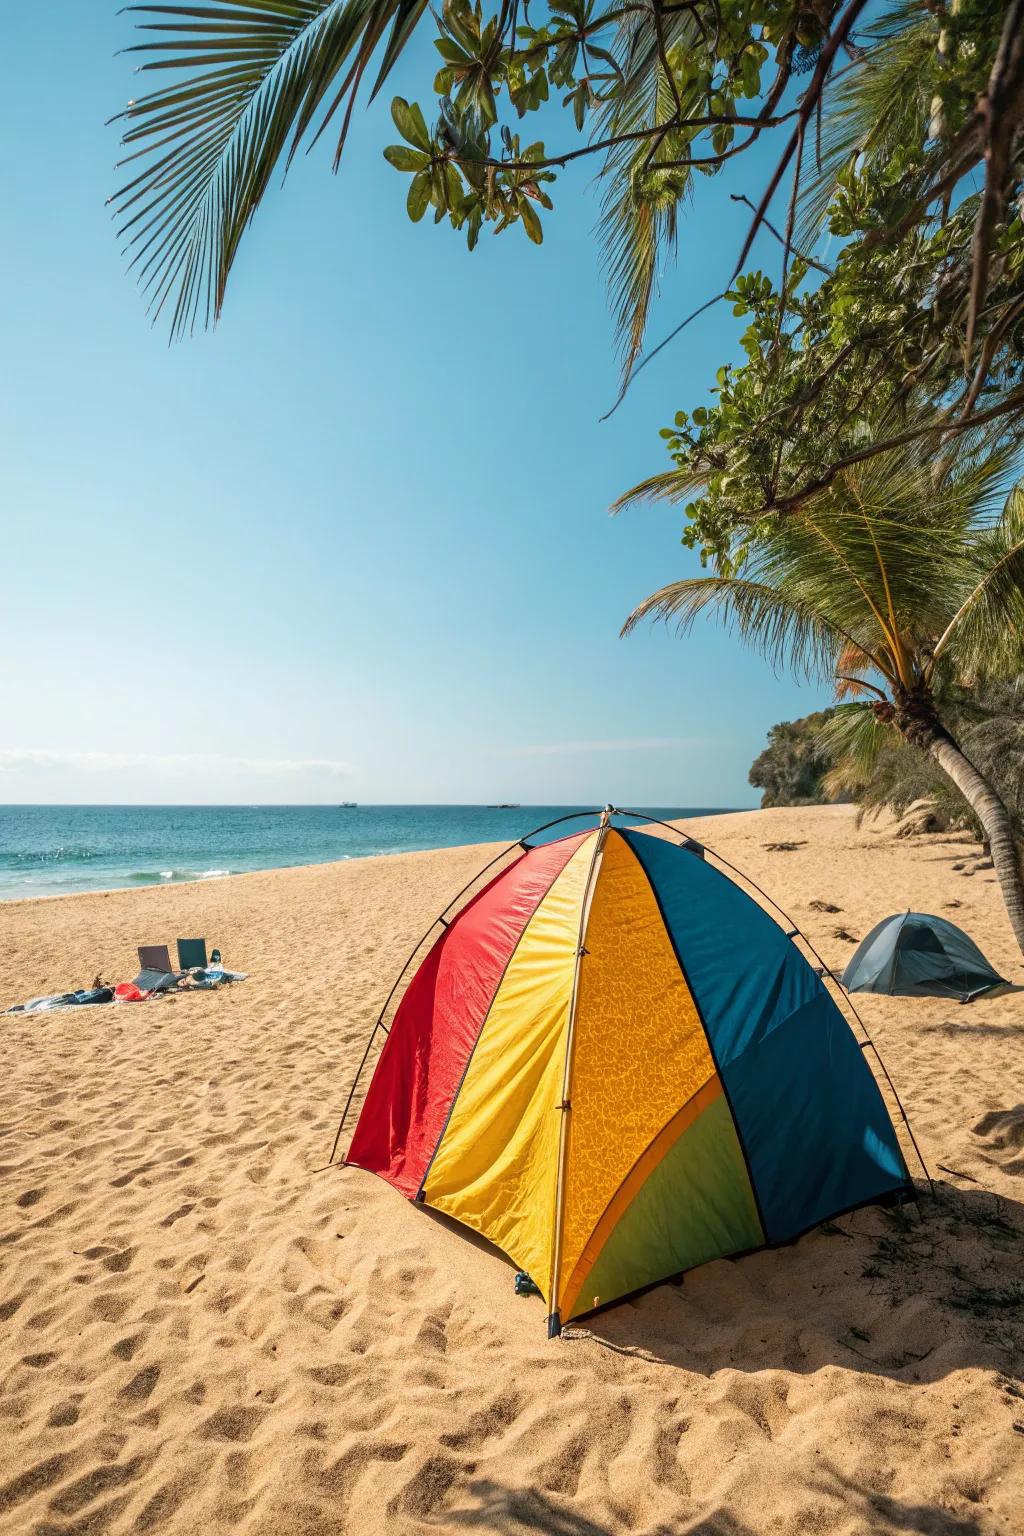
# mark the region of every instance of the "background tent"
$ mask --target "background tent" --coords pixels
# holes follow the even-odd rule
[[[970,938],[959,928],[939,916],[908,912],[889,916],[877,924],[856,949],[840,979],[847,990],[912,996],[921,995],[957,997],[964,1002],[1004,982]]]
[[[399,1191],[451,1216],[493,1241],[532,1277],[548,1304],[551,1333],[564,1321],[712,1259],[791,1239],[828,1217],[911,1186],[888,1112],[857,1041],[820,980],[786,933],[742,890],[708,862],[655,835],[601,827],[523,851],[446,925],[405,992],[374,1073],[346,1160],[383,1177]]]

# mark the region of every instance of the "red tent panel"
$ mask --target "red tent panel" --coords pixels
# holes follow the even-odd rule
[[[367,1093],[346,1161],[378,1174],[411,1199],[419,1190],[490,1004],[523,931],[549,888],[591,830],[531,849],[477,894],[440,936],[412,979],[399,1007]]]

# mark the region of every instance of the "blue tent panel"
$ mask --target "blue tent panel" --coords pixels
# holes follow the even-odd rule
[[[850,1028],[824,990],[731,1065],[727,1081],[735,1115],[747,1141],[751,1171],[769,1235],[776,1240],[802,1231],[838,1212],[869,1201],[907,1183],[907,1175],[886,1107]]]
[[[888,1112],[852,1032],[819,978],[776,922],[731,879],[701,860],[682,858],[673,844],[645,833],[623,832],[648,875],[701,1017],[732,1107],[769,1241],[785,1241],[829,1216],[910,1185],[909,1177]]]

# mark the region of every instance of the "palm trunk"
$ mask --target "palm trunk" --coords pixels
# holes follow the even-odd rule
[[[894,690],[894,703],[876,707],[876,715],[895,724],[908,743],[930,754],[968,802],[981,824],[988,842],[995,871],[1000,884],[1006,911],[1020,951],[1024,956],[1024,870],[1007,807],[995,789],[970,761],[939,718],[931,691],[919,683],[915,688]]]
[[[965,797],[981,823],[988,841],[994,868],[1001,887],[1005,907],[1019,948],[1024,956],[1024,883],[1020,859],[1008,811],[998,793],[969,760],[948,732],[941,730],[927,746],[930,754]]]

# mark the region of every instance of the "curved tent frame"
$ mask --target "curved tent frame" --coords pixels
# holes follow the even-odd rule
[[[419,952],[438,926],[449,927],[448,915],[485,875],[516,849],[530,851],[529,839],[569,821],[593,817],[602,825],[608,825],[613,816],[660,826],[681,840],[681,845],[691,844],[712,858],[754,891],[782,917],[788,926],[784,931],[788,940],[799,938],[817,962],[821,978],[833,983],[836,989],[834,1000],[840,1000],[856,1022],[861,1034],[860,1046],[871,1050],[897,1107],[907,1135],[930,1191],[934,1194],[934,1185],[899,1095],[884,1061],[860,1014],[814,945],[782,907],[750,877],[705,843],[698,843],[678,828],[642,812],[605,805],[605,807],[572,812],[543,824],[507,845],[475,874],[445,906],[419,939],[400,969],[371,1030],[345,1102],[327,1166],[333,1165],[357,1090],[379,1031],[386,1037],[390,1031],[384,1020],[402,982]]]

